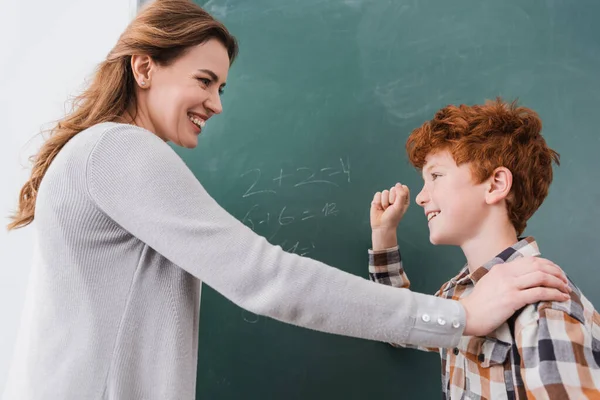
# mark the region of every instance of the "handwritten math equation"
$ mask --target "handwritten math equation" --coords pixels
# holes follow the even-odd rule
[[[299,188],[307,185],[340,188],[351,183],[351,167],[349,158],[345,157],[317,168],[302,166],[294,168],[280,168],[277,172],[265,173],[260,168],[254,168],[241,173],[240,178],[244,183],[242,197],[249,205],[245,214],[241,216],[241,221],[254,231],[266,237],[271,243],[278,244],[286,251],[304,256],[310,253],[316,249],[314,242],[306,239],[298,240],[290,238],[289,226],[301,224],[306,228],[309,224],[338,216],[341,211],[337,203],[332,201],[323,201],[315,205],[315,199],[306,199],[310,206],[298,205],[296,200],[295,205],[285,204],[285,199],[296,195],[295,191]],[[277,199],[282,201],[273,201]]]

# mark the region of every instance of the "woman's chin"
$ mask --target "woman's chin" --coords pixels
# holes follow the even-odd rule
[[[199,136],[194,133],[190,132],[186,132],[186,133],[182,135],[178,135],[177,141],[173,141],[174,143],[175,144],[181,147],[185,148],[192,149],[196,147],[198,143],[198,137]]]
[[[181,148],[182,147],[189,149],[192,149],[196,147],[198,143],[197,137],[190,139],[181,144]]]

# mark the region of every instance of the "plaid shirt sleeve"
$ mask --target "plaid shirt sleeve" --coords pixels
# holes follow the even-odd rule
[[[528,399],[600,399],[600,323],[598,313],[584,306],[577,297],[572,295],[572,299],[562,303],[540,303],[537,309],[534,305],[526,307],[515,323],[515,339],[521,360],[521,374]]]
[[[388,249],[375,251],[369,249],[369,277],[371,281],[382,284],[402,289],[409,289],[410,282],[404,270],[398,246]],[[416,349],[424,351],[439,352],[439,348],[432,348],[403,344],[389,343],[395,347],[402,347]]]
[[[403,268],[401,257],[398,246],[388,249],[375,251],[373,250],[369,250],[369,277],[373,282],[395,287],[408,289],[410,286],[410,282],[407,277]]]

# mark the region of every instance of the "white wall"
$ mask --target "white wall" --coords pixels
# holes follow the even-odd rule
[[[8,221],[5,217],[9,214],[16,204],[18,192],[29,174],[27,158],[39,147],[40,137],[35,138],[42,126],[61,117],[65,109],[65,101],[82,87],[85,78],[90,75],[96,64],[104,58],[135,12],[137,0],[0,0],[0,283],[0,394],[4,389],[16,336],[30,268],[32,244],[31,227],[7,233],[5,226]]]

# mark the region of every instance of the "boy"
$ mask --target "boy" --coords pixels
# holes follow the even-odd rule
[[[460,246],[467,260],[466,266],[437,292],[437,296],[461,300],[471,292],[479,279],[492,268],[502,268],[502,264],[520,257],[541,255],[533,237],[521,237],[527,221],[543,202],[552,179],[552,161],[559,163],[559,155],[547,146],[541,134],[541,122],[535,111],[497,100],[484,105],[468,106],[449,106],[438,111],[434,118],[412,132],[406,146],[410,162],[423,173],[424,185],[415,201],[424,209],[428,222],[431,244]],[[564,302],[542,302],[524,307],[487,337],[463,337],[458,347],[451,349],[422,349],[441,353],[443,399],[600,399],[600,316],[575,285],[571,283],[571,299]],[[405,288],[410,285],[402,267],[397,246],[396,228],[408,206],[409,189],[399,184],[389,191],[376,194],[371,205],[371,223],[373,234],[373,248],[370,252],[370,278],[379,283]],[[449,324],[443,317],[436,318],[424,315],[423,321],[433,324]],[[528,283],[525,277],[522,286],[527,287]]]

